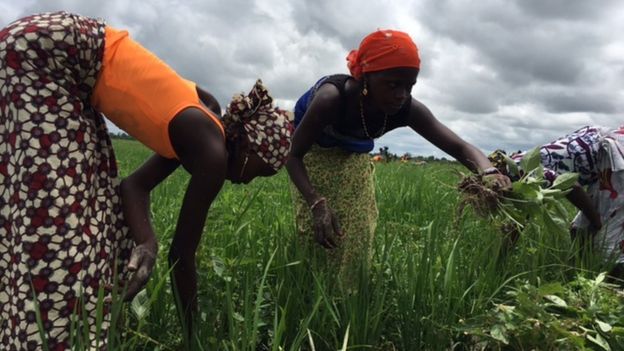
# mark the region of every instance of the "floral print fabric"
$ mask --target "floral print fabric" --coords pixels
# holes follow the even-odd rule
[[[326,257],[322,259],[329,269],[334,272],[343,284],[348,287],[354,282],[361,264],[366,264],[372,256],[372,247],[378,216],[375,194],[375,185],[374,168],[368,154],[361,154],[348,152],[340,148],[326,148],[314,145],[304,157],[304,163],[312,185],[319,194],[327,199],[327,203],[337,216],[343,236],[335,238],[338,248],[329,251],[316,243],[313,238],[313,226],[309,207],[293,183],[291,181],[291,193],[293,198],[297,231],[304,241],[309,243],[316,256]]]

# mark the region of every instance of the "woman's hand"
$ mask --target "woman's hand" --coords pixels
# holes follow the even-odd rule
[[[334,235],[341,236],[343,235],[337,218],[332,210],[327,205],[326,200],[321,199],[319,203],[313,205],[311,209],[313,222],[314,236],[315,241],[327,249],[332,249],[338,246],[334,240]]]
[[[483,180],[485,185],[495,190],[510,190],[512,186],[512,182],[508,176],[498,173],[488,174],[483,176]]]
[[[155,264],[157,255],[157,244],[155,240],[150,240],[138,245],[132,250],[131,256],[127,267],[130,272],[132,272],[132,276],[127,284],[126,291],[124,297],[124,301],[131,301],[136,295],[146,284],[151,274]]]
[[[585,218],[589,221],[589,225],[586,230],[587,234],[591,239],[594,235],[603,228],[601,216],[597,209],[594,205],[592,200],[588,194],[580,184],[576,183],[566,197],[571,203],[581,211]]]

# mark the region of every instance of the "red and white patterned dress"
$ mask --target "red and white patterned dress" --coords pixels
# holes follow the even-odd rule
[[[125,274],[125,263],[132,246],[122,215],[116,161],[104,119],[88,103],[99,71],[103,54],[105,26],[101,21],[62,12],[30,16],[12,23],[0,31],[0,350],[41,350],[44,342],[50,350],[69,350],[71,315],[76,313],[90,330],[89,340],[82,341],[95,347],[105,347],[108,327],[106,320],[96,336],[95,310],[98,303],[98,290],[112,281],[115,274]],[[43,330],[38,327],[36,311],[40,314]],[[81,323],[74,327],[85,328]]]

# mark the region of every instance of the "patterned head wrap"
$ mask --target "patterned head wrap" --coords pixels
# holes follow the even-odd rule
[[[357,50],[353,50],[347,55],[348,67],[352,76],[359,79],[363,73],[382,70],[399,67],[409,67],[420,68],[420,59],[417,46],[408,34],[400,31],[390,30],[377,30],[364,38]]]
[[[261,159],[275,170],[279,169],[286,163],[291,143],[291,136],[294,129],[291,119],[285,111],[273,106],[273,100],[268,91],[259,78],[248,95],[240,94],[234,95],[226,110],[222,120],[228,139],[235,140],[241,133],[247,136],[250,149],[259,155]]]

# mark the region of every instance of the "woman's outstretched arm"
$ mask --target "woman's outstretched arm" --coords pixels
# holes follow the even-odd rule
[[[122,203],[124,217],[136,245],[133,250],[129,264],[129,270],[135,272],[128,283],[124,300],[130,300],[140,291],[147,281],[151,273],[155,261],[157,249],[157,240],[151,223],[149,214],[150,194],[151,190],[171,174],[180,165],[177,160],[165,158],[156,154],[149,158],[143,165],[122,181],[121,185]]]
[[[408,121],[409,126],[415,131],[440,149],[453,157],[473,172],[478,173],[492,168],[492,164],[484,154],[477,148],[471,144],[465,141],[438,120],[437,120],[426,106],[412,98],[411,112]],[[494,184],[501,188],[506,188],[511,187],[511,180],[506,176],[497,173],[489,176],[495,178]]]

